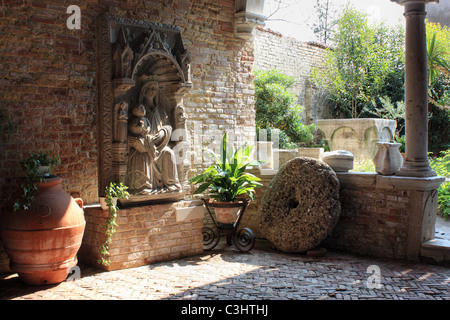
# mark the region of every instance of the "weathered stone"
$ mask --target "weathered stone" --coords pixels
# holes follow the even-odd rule
[[[351,152],[344,150],[335,150],[337,151],[332,151],[323,153],[322,158],[322,160],[330,166],[334,171],[339,172],[345,172],[350,170],[354,168],[353,167],[354,156]]]
[[[260,212],[261,234],[280,251],[289,252],[305,252],[316,247],[330,234],[337,222],[341,211],[339,199],[339,181],[334,171],[324,162],[309,158],[299,157],[288,161],[279,171],[269,185],[263,197]]]

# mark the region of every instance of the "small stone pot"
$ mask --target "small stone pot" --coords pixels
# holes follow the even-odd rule
[[[403,163],[403,158],[398,148],[402,145],[399,143],[395,143],[377,142],[377,149],[373,162],[375,166],[376,172],[382,175],[394,175],[401,167]]]

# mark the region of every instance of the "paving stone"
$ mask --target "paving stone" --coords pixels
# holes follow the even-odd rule
[[[106,272],[81,265],[81,279],[52,286],[30,286],[21,282],[16,274],[0,274],[0,300],[109,300],[113,299],[164,300],[256,300],[423,300],[450,300],[450,268],[435,265],[362,257],[328,250],[324,257],[311,257],[304,254],[293,254],[283,253],[270,249],[266,242],[258,241],[256,246],[250,253],[242,253],[233,247],[219,246],[217,250],[197,256],[135,268]],[[378,289],[367,287],[368,277],[374,274],[365,272],[370,265],[378,265],[381,273],[381,287]]]

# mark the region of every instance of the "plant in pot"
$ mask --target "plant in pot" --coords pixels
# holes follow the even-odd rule
[[[60,159],[55,156],[51,156],[42,151],[36,154],[32,154],[27,158],[19,162],[22,168],[26,172],[25,181],[21,186],[23,193],[19,199],[18,198],[14,204],[14,210],[27,210],[31,205],[34,200],[34,196],[38,189],[38,183],[42,183],[45,182],[45,178],[49,178],[54,167],[60,164]]]
[[[111,182],[105,189],[105,196],[103,201],[105,206],[101,205],[104,210],[108,210],[108,216],[105,222],[105,231],[106,239],[104,243],[100,246],[100,258],[97,262],[105,266],[109,266],[110,262],[108,258],[109,254],[109,245],[111,242],[112,235],[115,233],[115,227],[118,226],[116,222],[118,209],[117,202],[118,199],[128,199],[129,197],[128,187],[120,183]]]
[[[211,151],[211,154],[214,158],[216,162],[211,165],[201,174],[190,179],[189,182],[195,184],[201,184],[194,192],[195,195],[209,190],[209,197],[215,200],[215,211],[217,221],[224,224],[234,223],[237,219],[241,207],[230,207],[225,204],[240,202],[241,198],[247,196],[254,201],[254,189],[261,186],[259,178],[245,171],[248,166],[258,166],[264,163],[264,161],[250,159],[253,147],[246,144],[242,145],[235,151],[233,147],[228,144],[228,135],[226,132],[223,136],[221,148],[221,154],[219,155]],[[220,208],[220,203],[225,203],[224,208]]]
[[[10,258],[10,267],[12,271],[16,272],[23,281],[29,284],[54,284],[62,282],[77,263],[76,255],[80,247],[85,227],[85,223],[82,198],[74,199],[62,188],[62,178],[50,174],[50,169],[59,163],[59,158],[42,153],[34,154],[19,163],[27,174],[25,181],[22,185],[23,193],[16,201],[9,211],[5,210],[2,216],[1,232],[0,233],[5,250]],[[41,165],[51,167],[45,173],[40,172]]]

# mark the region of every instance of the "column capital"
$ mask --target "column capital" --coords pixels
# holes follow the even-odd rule
[[[253,36],[253,31],[255,27],[259,26],[263,26],[265,25],[264,21],[268,18],[263,14],[264,4],[264,0],[235,0],[235,7],[234,22],[235,34],[240,38],[247,40],[251,39]]]

